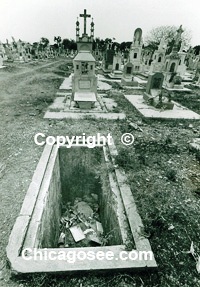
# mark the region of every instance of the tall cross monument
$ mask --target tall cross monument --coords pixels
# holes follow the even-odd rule
[[[84,35],[86,35],[86,22],[87,18],[90,18],[92,16],[88,14],[87,13],[85,8],[84,10],[84,14],[79,14],[81,15],[79,16],[84,18]]]
[[[94,23],[92,19],[91,26],[91,32],[90,37],[86,32],[86,26],[87,18],[92,16],[88,14],[85,8],[84,13],[79,16],[84,18],[84,32],[80,38],[79,31],[79,22],[77,19],[76,26],[76,30],[77,54],[73,60],[74,73],[72,77],[72,99],[75,103],[76,108],[85,109],[90,109],[94,107],[97,100],[97,77],[95,74],[95,59],[92,53],[92,46],[94,34]]]

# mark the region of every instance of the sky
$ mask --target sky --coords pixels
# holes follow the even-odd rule
[[[11,35],[17,40],[20,39],[31,43],[39,41],[43,37],[48,38],[52,44],[55,35],[62,38],[76,39],[75,23],[78,17],[86,8],[91,17],[87,21],[87,32],[89,33],[91,18],[94,18],[95,27],[94,36],[102,39],[109,38],[115,38],[117,42],[132,41],[134,32],[136,28],[140,27],[143,32],[143,38],[153,28],[165,25],[174,25],[178,27],[182,24],[183,28],[191,31],[192,38],[191,42],[191,46],[200,45],[200,0],[0,0],[0,41],[4,43],[7,39],[11,41]],[[83,31],[83,18],[79,17],[81,35]]]

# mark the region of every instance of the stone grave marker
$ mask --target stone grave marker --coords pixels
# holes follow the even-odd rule
[[[171,100],[171,94],[168,92],[163,90],[162,87],[164,79],[164,75],[162,73],[158,72],[157,73],[151,74],[149,75],[147,84],[146,91],[143,96],[144,100],[149,104],[157,108],[169,109],[173,109],[174,105]]]
[[[149,94],[150,94],[151,90],[154,89],[160,90],[162,87],[164,79],[164,75],[162,73],[158,72],[156,73],[154,73],[149,75],[147,84],[146,89],[146,93]]]

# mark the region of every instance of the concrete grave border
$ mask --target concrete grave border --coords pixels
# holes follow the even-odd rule
[[[173,110],[166,110],[158,109],[154,107],[147,104],[144,100],[142,95],[124,95],[125,98],[131,103],[133,107],[135,107],[140,114],[145,118],[149,119],[166,120],[194,120],[192,121],[200,120],[200,115],[174,101],[171,102],[175,104]]]
[[[23,202],[19,216],[17,218],[9,238],[9,241],[6,249],[8,259],[11,265],[12,272],[16,274],[23,273],[46,272],[73,272],[88,271],[129,270],[133,271],[150,269],[154,269],[158,266],[153,255],[153,260],[145,260],[144,257],[140,260],[130,260],[122,261],[116,260],[106,261],[97,260],[76,260],[75,265],[64,260],[26,260],[22,258],[21,253],[24,248],[24,244],[29,227],[30,221],[37,203],[38,198],[40,198],[40,189],[42,185],[46,192],[48,192],[49,186],[48,182],[43,183],[43,179],[50,180],[56,158],[58,151],[58,147],[55,145],[52,146],[46,145],[43,151]],[[114,171],[121,197],[132,235],[134,239],[137,252],[142,251],[152,252],[149,240],[142,235],[143,224],[140,215],[138,214],[136,205],[130,188],[127,182],[127,178],[125,172],[114,164],[114,159],[117,154],[117,150],[113,142],[113,145],[106,144],[106,146],[101,145],[103,149],[105,161],[106,163],[110,162],[109,156],[113,164],[113,168],[112,173]],[[70,251],[77,252],[84,249],[85,252],[91,251],[95,252],[100,251],[113,251],[115,257],[119,258],[119,252],[125,250],[125,245],[114,245],[112,246],[93,247],[73,248],[47,248],[39,249],[42,253],[53,251],[57,254],[61,251],[68,252]],[[33,245],[28,247],[33,248],[35,243],[34,234],[32,239]],[[35,230],[35,235],[38,230],[38,226],[36,223]],[[81,148],[87,145],[80,144]],[[108,175],[112,172],[108,170]],[[106,153],[107,150],[110,154]]]

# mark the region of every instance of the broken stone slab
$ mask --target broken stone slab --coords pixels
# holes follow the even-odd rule
[[[75,207],[79,213],[84,215],[86,218],[94,216],[93,215],[93,211],[91,207],[90,208],[89,204],[83,201],[79,202],[75,205]]]
[[[86,235],[89,233],[93,233],[95,231],[91,228],[89,228],[85,230],[84,233]]]
[[[99,245],[102,245],[103,242],[101,240],[95,232],[92,233],[87,236],[87,237],[89,240]]]
[[[86,235],[89,240],[99,245],[103,245],[101,244],[103,243],[101,239],[98,235],[93,228],[90,228],[84,231],[85,236]]]
[[[85,239],[85,235],[82,230],[80,226],[78,225],[76,226],[70,227],[69,229],[76,243],[77,242],[78,242],[84,239]]]
[[[98,232],[102,234],[103,234],[103,228],[102,224],[98,221],[96,221],[96,227]]]

